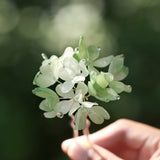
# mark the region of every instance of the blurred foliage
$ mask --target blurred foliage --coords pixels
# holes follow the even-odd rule
[[[160,0],[122,0],[98,0],[84,0],[80,1],[76,0],[21,0],[0,0],[0,69],[1,73],[0,84],[0,125],[1,129],[0,136],[0,159],[5,160],[35,160],[68,159],[66,155],[62,153],[60,146],[62,141],[72,136],[72,131],[69,125],[69,118],[65,116],[65,120],[57,119],[49,120],[44,118],[41,111],[37,107],[41,100],[30,93],[33,88],[32,82],[33,78],[39,67],[41,62],[41,58],[40,54],[43,52],[49,56],[53,54],[61,55],[66,46],[71,46],[76,47],[80,35],[84,36],[87,44],[94,44],[102,48],[102,56],[113,54],[124,54],[126,58],[125,63],[130,69],[130,73],[125,83],[132,85],[133,89],[131,94],[123,94],[120,101],[107,103],[106,108],[111,116],[111,120],[107,121],[102,125],[98,126],[92,124],[91,129],[92,132],[97,130],[120,118],[128,118],[149,124],[160,128],[160,79],[160,21],[159,17],[160,11]]]

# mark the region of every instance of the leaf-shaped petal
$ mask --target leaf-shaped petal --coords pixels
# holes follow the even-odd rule
[[[72,56],[79,62],[80,61],[79,54],[76,53]]]
[[[76,94],[75,92],[76,95],[80,93],[84,96],[85,95],[87,94],[88,90],[88,89],[87,85],[83,82],[79,82],[76,89]]]
[[[40,98],[45,98],[50,96],[54,97],[52,96],[57,96],[55,92],[52,90],[48,88],[44,88],[38,87],[36,88],[32,91],[34,95],[35,94],[37,96],[42,97]]]
[[[92,84],[96,81],[96,78],[98,73],[94,71],[91,71],[90,74],[90,80]]]
[[[62,62],[65,58],[69,57],[72,57],[74,53],[74,52],[72,47],[67,47],[64,52],[62,56],[61,55],[60,60],[62,60]]]
[[[94,123],[98,124],[102,124],[104,121],[104,119],[109,119],[110,117],[107,111],[102,107],[98,106],[94,106],[94,107],[87,109],[87,112],[89,117]]]
[[[47,100],[43,100],[40,104],[39,107],[41,110],[46,111],[51,111],[52,110],[49,106],[47,102]]]
[[[102,88],[106,88],[108,84],[108,82],[105,77],[104,74],[100,73],[102,74],[97,75],[96,78],[96,83]]]
[[[56,78],[49,75],[51,74],[47,73],[43,74],[39,72],[38,72],[34,78],[33,83],[33,84],[44,88],[48,87],[52,85],[56,82],[57,79],[54,79]]]
[[[107,57],[101,58],[99,59],[94,62],[93,65],[96,67],[102,68],[108,66],[112,61],[114,57],[112,55]]]
[[[110,100],[117,100],[118,95],[117,94],[112,88],[106,88],[104,92],[106,98]]]
[[[79,55],[80,59],[85,59],[87,56],[86,49],[83,42],[83,36],[81,36],[79,42]]]
[[[75,101],[81,103],[83,100],[83,96],[81,91],[78,91],[80,92],[76,94],[74,98]]]
[[[55,111],[51,111],[49,112],[45,112],[44,115],[46,118],[52,118],[56,117],[56,115]]]
[[[74,84],[74,83],[70,81],[67,81],[63,83],[61,87],[61,91],[64,93],[67,93],[73,88]]]
[[[61,91],[62,84],[60,84],[56,86],[56,91],[58,94],[60,96],[64,98],[73,98],[74,94],[73,90],[72,89],[68,92],[64,93]]]
[[[68,81],[72,80],[74,78],[75,74],[70,68],[67,68],[61,67],[59,70],[58,76],[63,80]]]
[[[95,96],[96,96],[96,91],[91,82],[88,82],[88,91],[90,95]]]
[[[118,93],[120,93],[124,91],[129,93],[130,91],[131,93],[131,86],[129,85],[125,85],[124,83],[117,81],[112,81],[109,85],[112,89]]]
[[[80,74],[86,77],[87,75],[88,77],[89,72],[86,67],[85,62],[85,60],[83,59],[79,62],[79,66],[80,68],[82,73]]]
[[[125,66],[120,70],[122,71],[117,72],[119,73],[114,74],[114,80],[120,81],[127,77],[127,76],[129,72],[129,71],[128,67],[125,67]]]
[[[95,103],[86,101],[81,103],[84,107],[89,108],[93,107],[94,106],[99,104]]]
[[[51,98],[51,96],[46,98],[49,108],[53,109],[55,105],[59,102],[59,98],[56,94],[56,96],[52,96]]]
[[[106,73],[103,72],[104,76],[107,81],[108,82],[109,82],[113,81],[114,77],[111,73],[108,72]]]
[[[96,93],[95,97],[100,100],[106,102],[117,100],[119,99],[119,95],[111,88],[107,88],[99,90],[96,92]]]
[[[78,108],[80,108],[80,104],[78,103],[74,103],[70,110],[68,114],[70,117],[76,110],[77,112]]]
[[[119,55],[115,57],[114,58],[111,63],[109,67],[109,72],[113,74],[117,73],[118,72],[122,69],[124,62],[124,57],[121,55]]]
[[[88,47],[87,50],[87,54],[89,58],[89,60],[94,60],[98,58],[99,56],[99,54],[100,50],[95,46],[92,45]]]
[[[74,107],[80,104],[78,103],[73,101],[65,100],[63,101],[62,101],[56,104],[56,107],[55,105],[54,109],[57,114],[59,112],[65,114],[69,112],[72,108],[76,108]]]
[[[75,76],[72,81],[74,83],[80,82],[85,80],[85,77],[80,75],[81,76]]]
[[[85,128],[86,126],[86,110],[84,108],[80,108],[75,115],[75,130],[81,130]]]
[[[89,65],[88,68],[89,73],[91,73],[93,71],[97,73],[98,75],[99,71],[92,65]]]
[[[33,84],[37,85],[44,88],[47,87],[51,86],[52,85],[57,81],[58,77],[58,71],[60,66],[59,59],[55,56],[53,56],[49,59],[45,60],[42,62],[42,66],[40,68],[40,72],[37,73],[33,81]]]
[[[64,67],[69,69],[72,70],[73,73],[76,74],[80,73],[80,68],[78,63],[76,59],[72,57],[68,57],[64,59],[63,63]]]

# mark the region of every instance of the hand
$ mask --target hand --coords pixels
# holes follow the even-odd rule
[[[121,119],[99,131],[88,136],[90,140],[93,145],[89,145],[88,140],[87,142],[86,136],[77,137],[76,139],[71,139],[67,140],[62,143],[62,150],[73,160],[105,160],[123,160],[121,159],[130,160],[160,160],[160,130],[156,128],[140,123],[129,120],[123,119]],[[99,153],[95,152],[95,149]],[[101,156],[98,155],[100,154]]]

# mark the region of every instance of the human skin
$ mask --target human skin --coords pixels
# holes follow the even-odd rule
[[[125,119],[120,119],[101,130],[89,135],[89,137],[91,144],[90,144],[86,138],[86,136],[82,136],[64,141],[62,144],[62,150],[73,160],[123,160],[121,159],[128,160],[160,160],[160,129],[155,128],[145,124]]]

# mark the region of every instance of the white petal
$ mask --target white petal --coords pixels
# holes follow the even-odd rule
[[[73,90],[68,91],[70,92],[64,93],[61,91],[62,84],[59,84],[58,86],[57,84],[56,91],[58,94],[59,95],[62,97],[67,98],[71,98],[75,95],[74,94]]]
[[[58,77],[58,68],[56,67],[58,62],[58,58],[55,56],[54,55],[53,61],[48,60],[44,60],[41,67],[40,66],[40,71],[36,76],[34,82],[36,84],[42,87],[48,87],[52,85],[57,81]]]
[[[74,83],[70,81],[67,81],[63,83],[61,87],[61,91],[64,93],[67,93],[68,92],[73,88],[74,84]]]
[[[68,68],[60,68],[59,71],[58,76],[63,80],[68,81],[72,80],[75,75],[72,71],[73,70],[71,70]]]
[[[87,75],[88,77],[89,72],[86,67],[85,62],[84,60],[81,60],[79,64],[81,68],[82,74],[82,75],[86,77]]]
[[[74,98],[74,100],[80,103],[83,101],[83,97],[82,93],[77,94]]]
[[[94,64],[95,67],[99,67],[102,68],[108,66],[110,64],[114,57],[112,55],[110,56],[101,58],[95,61]]]
[[[78,60],[76,60],[72,57],[68,57],[66,58],[65,58],[63,62],[64,68],[68,68],[68,69],[72,70],[72,71],[75,75],[78,74],[76,75],[80,74],[81,68],[79,65],[80,64],[76,61]]]
[[[81,104],[85,107],[90,108],[95,105],[99,105],[97,103],[89,102],[82,102]]]
[[[44,115],[46,118],[52,118],[56,117],[56,115],[55,111],[51,111],[49,112],[45,112]]]
[[[46,111],[51,111],[51,107],[50,109],[49,107],[46,100],[44,100],[40,103],[39,107],[41,110]]]
[[[57,79],[55,77],[51,77],[54,75],[51,76],[50,74],[42,74],[39,72],[38,72],[34,79],[34,83],[33,81],[34,84],[39,86],[43,88],[49,87],[49,86],[53,85],[56,81]]]
[[[62,61],[63,60],[67,57],[72,57],[74,53],[73,48],[69,47],[67,47],[64,52],[62,56],[60,57]]]
[[[82,93],[82,95],[86,95],[88,91],[88,86],[83,82],[79,82],[76,89],[76,96],[78,93]]]
[[[68,114],[69,114],[70,117],[76,110],[80,108],[80,104],[76,102],[75,101],[71,108]]]
[[[55,108],[54,109],[56,113],[60,112],[64,114],[68,113],[72,108],[73,106],[74,108],[77,103],[78,102],[75,102],[67,100],[63,100],[65,101],[62,101],[56,104]]]
[[[83,76],[77,76],[73,78],[72,82],[75,83],[82,81],[86,80],[85,79],[85,77]]]

